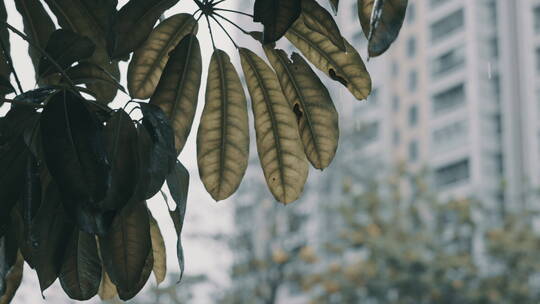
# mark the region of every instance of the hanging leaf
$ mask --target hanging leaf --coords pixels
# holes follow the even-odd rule
[[[153,264],[153,270],[156,281],[158,285],[165,280],[167,268],[166,253],[165,243],[160,229],[158,224],[154,217],[150,213],[149,217],[150,221],[150,230],[154,263]]]
[[[167,178],[167,184],[170,192],[176,204],[176,208],[172,211],[169,211],[171,217],[177,234],[177,253],[180,269],[180,277],[179,281],[182,279],[184,271],[185,265],[181,236],[186,212],[188,191],[189,187],[189,172],[178,160],[174,169]]]
[[[145,286],[152,272],[153,268],[154,259],[153,258],[153,254],[152,250],[150,250],[146,260],[137,284],[133,290],[124,291],[123,289],[118,289],[119,298],[126,301],[132,298],[137,295],[140,290]]]
[[[63,289],[70,298],[75,300],[82,301],[88,300],[97,294],[101,280],[102,272],[101,262],[98,255],[96,240],[94,236],[78,230],[74,230],[71,239],[67,245],[64,262],[62,266],[59,278]]]
[[[293,53],[291,62],[283,50],[264,47],[265,52],[279,79],[283,92],[296,116],[304,149],[308,159],[315,168],[322,169],[328,167],[335,155],[337,149],[339,136],[338,115],[327,89],[306,61],[298,53]]]
[[[4,53],[0,47],[0,76],[6,79],[10,79],[11,72],[12,72],[7,60],[8,57]],[[10,52],[10,48],[9,33],[7,27],[3,26],[0,29],[0,38],[8,53]],[[7,13],[4,1],[0,1],[0,22],[7,22]]]
[[[111,280],[117,288],[121,299],[126,300],[135,295],[139,291],[140,280],[149,254],[151,254],[151,243],[149,217],[145,202],[139,202],[131,208],[125,208],[116,217],[111,228],[107,234],[99,238],[99,247],[103,263],[108,274]]]
[[[277,77],[268,65],[254,53],[247,49],[241,47],[240,54],[243,69],[252,101],[252,106],[255,122],[257,145],[259,157],[269,189],[277,200],[283,203],[291,203],[300,196],[308,174],[308,168],[299,134],[296,118],[281,90]]]
[[[107,301],[111,300],[117,296],[118,294],[116,287],[112,282],[110,278],[104,268],[103,267],[102,274],[102,278],[98,293],[99,296],[102,301]]]
[[[9,79],[2,75],[0,75],[0,96],[4,96],[10,93],[16,92],[15,91],[15,90],[11,84]],[[0,100],[0,106],[3,104],[2,100],[1,102]]]
[[[147,166],[148,179],[142,182],[146,182],[146,199],[151,198],[160,190],[167,176],[172,169],[176,158],[174,147],[174,137],[172,129],[168,119],[163,111],[158,106],[151,104],[139,103],[143,114],[143,125],[150,136],[152,146],[149,157],[149,162]]]
[[[137,179],[137,185],[134,190],[134,192],[129,204],[135,204],[146,199],[149,186],[150,183],[154,189],[161,187],[158,183],[151,180],[158,179],[164,173],[156,174],[161,170],[166,171],[166,166],[159,162],[154,164],[153,161],[159,161],[158,157],[154,155],[154,144],[151,136],[146,126],[138,125],[137,130],[137,163],[138,173],[136,177]],[[166,132],[172,134],[172,131]],[[152,176],[154,171],[154,178]],[[171,149],[170,147],[166,149]],[[172,135],[170,135],[171,139]]]
[[[64,254],[66,246],[70,239],[72,233],[76,228],[70,223],[70,219],[65,212],[63,206],[58,185],[54,181],[50,180],[43,185],[43,198],[39,209],[31,225],[29,244],[30,254],[32,263],[36,270],[42,292],[45,290],[55,281],[59,274],[64,260]]]
[[[161,22],[152,32],[142,46],[135,51],[129,65],[128,74],[128,88],[132,98],[139,99],[147,99],[151,97],[155,90],[166,64],[169,59],[169,53],[178,45],[182,38],[191,33],[196,34],[198,29],[197,22],[191,14],[182,13],[172,16]]]
[[[53,178],[61,187],[62,198],[65,203],[68,213],[76,217],[81,229],[89,233],[104,233],[107,229],[107,225],[100,216],[100,210],[97,210],[98,203],[104,199],[110,183],[110,169],[105,150],[101,133],[102,126],[98,123],[94,113],[88,110],[80,97],[68,91],[60,91],[51,97],[44,109],[40,119],[40,125],[42,141],[47,144],[43,145],[44,160]]]
[[[309,29],[303,22],[302,16],[289,30],[286,35],[287,39],[313,64],[319,69],[325,73],[332,79],[339,82],[346,87],[359,100],[366,99],[371,91],[371,79],[360,56],[354,48],[344,38],[344,41],[347,51],[345,52],[340,51],[328,38],[316,32]]]
[[[103,62],[98,60],[91,60],[93,61],[88,62],[95,62],[99,66],[103,66],[102,71],[106,72],[114,81],[116,83],[104,82],[99,80],[97,81],[94,79],[89,79],[85,83],[89,90],[94,93],[97,101],[103,104],[107,104],[114,100],[117,94],[118,89],[124,92],[126,92],[124,88],[118,85],[121,77],[118,61],[107,62]]]
[[[10,304],[15,295],[21,283],[23,274],[24,261],[21,255],[18,253],[17,258],[15,265],[11,268],[7,274],[6,279],[6,285],[5,292],[0,297],[0,304]]]
[[[368,46],[368,52],[370,57],[375,57],[384,53],[397,38],[402,27],[406,12],[408,0],[358,0],[358,15],[364,32],[369,41]]]
[[[52,33],[45,49],[45,51],[61,68],[66,69],[71,66],[75,62],[89,58],[93,53],[95,49],[95,45],[89,38],[81,36],[71,31],[60,29]],[[54,64],[46,57],[42,57],[39,63],[38,74],[39,72],[39,78],[47,76],[53,73],[58,73],[58,72]]]
[[[216,201],[226,199],[236,191],[246,171],[249,155],[249,131],[247,107],[245,94],[239,77],[227,54],[221,50],[216,50],[213,54],[209,66],[205,104],[200,123],[197,138],[197,150],[199,173],[207,190]]]
[[[104,137],[111,168],[111,181],[109,190],[106,195],[105,199],[100,203],[101,209],[114,211],[119,210],[126,205],[133,196],[138,182],[139,167],[138,166],[137,143],[137,131],[133,122],[130,117],[123,109],[118,109],[112,116],[104,129]]]
[[[75,84],[82,84],[105,83],[115,87],[124,92],[126,91],[116,78],[106,70],[96,64],[89,62],[83,62],[67,69],[66,73]]]
[[[254,6],[254,16],[253,21],[262,23],[264,25],[263,42],[265,44],[275,42],[281,38],[298,18],[301,13],[301,0],[256,0]]]
[[[92,40],[96,44],[96,49],[93,55],[88,61],[102,67],[117,79],[119,79],[120,75],[117,61],[110,61],[107,51],[107,38],[109,35],[113,20],[116,13],[117,0],[45,0],[52,11],[56,16],[61,27],[75,32]],[[116,95],[118,87],[107,83],[96,83],[92,82],[87,84],[88,88],[97,96],[98,101],[105,103],[110,102]]]
[[[192,127],[193,122],[197,106],[202,70],[201,50],[197,38],[193,35],[187,35],[174,50],[171,54],[162,76],[154,93],[149,103],[159,106],[170,120],[174,131],[175,139],[175,146],[177,155],[182,151]]]
[[[9,287],[9,283],[7,280],[8,275],[15,265],[17,261],[18,251],[18,231],[16,231],[15,226],[13,220],[8,220],[8,224],[9,228],[5,236],[0,237],[0,297],[5,294]]]
[[[131,0],[120,9],[115,19],[111,36],[109,37],[108,46],[110,57],[114,59],[119,59],[127,57],[133,51],[143,44],[151,32],[156,22],[163,13],[178,2],[180,0]]]
[[[24,26],[24,31],[31,41],[42,49],[45,49],[51,35],[55,30],[55,25],[45,10],[40,1],[30,0],[15,0],[15,4],[18,11],[21,14]],[[28,51],[32,61],[36,74],[36,79],[39,74],[38,67],[39,62],[42,55],[35,47],[30,46]]]
[[[329,12],[321,6],[314,0],[302,0],[302,13],[304,22],[307,27],[311,30],[317,32],[331,40],[334,45],[338,47],[341,51],[345,52],[346,49],[343,37],[342,37],[338,26]]]
[[[338,12],[339,3],[339,0],[329,0],[333,11],[336,16]]]

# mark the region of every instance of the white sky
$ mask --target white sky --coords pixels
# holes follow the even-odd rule
[[[181,154],[180,159],[190,172],[191,176],[186,219],[184,224],[183,241],[186,264],[186,275],[193,275],[203,273],[207,275],[220,287],[228,284],[228,269],[232,260],[231,252],[227,246],[205,238],[200,235],[228,233],[232,231],[232,215],[233,207],[231,201],[215,202],[206,191],[200,180],[197,168],[195,138],[198,127],[198,123],[204,102],[204,93],[206,85],[206,72],[204,68],[200,93],[198,110],[192,130],[185,149]],[[45,293],[46,300],[42,300],[37,279],[37,275],[26,266],[23,284],[13,303],[60,303],[68,300],[60,289],[58,281]],[[149,201],[149,205],[161,228],[166,241],[168,266],[170,271],[179,271],[176,255],[176,235],[164,201],[159,194]],[[35,88],[34,74],[28,54],[26,41],[10,33],[11,51],[15,67],[21,80],[24,90]],[[203,66],[207,67],[210,59],[212,47],[209,37],[206,23],[201,20],[198,35],[203,53]],[[234,49],[229,40],[217,26],[213,26],[216,43],[217,47],[226,50],[231,57],[236,57]],[[197,9],[193,1],[183,0],[166,12],[166,17],[182,12],[192,13]],[[23,27],[22,20],[15,8],[13,2],[9,1],[7,5],[9,23],[22,31]],[[209,299],[204,297],[217,290],[204,289],[197,293],[197,303],[210,303]],[[113,104],[113,108],[123,104],[127,99],[126,95],[118,94],[117,100]],[[235,8],[236,0],[228,0],[219,6],[225,8]],[[127,64],[122,62],[121,69],[123,78],[121,82],[126,87],[125,79]],[[2,114],[6,112],[7,106],[0,108]],[[123,5],[127,0],[120,0],[118,5]],[[226,26],[233,33],[237,33],[232,27]],[[149,284],[155,284],[152,276]],[[230,18],[234,20],[234,15],[228,14]]]

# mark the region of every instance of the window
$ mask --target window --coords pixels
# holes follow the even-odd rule
[[[536,6],[534,9],[534,25],[535,31],[536,33],[540,33],[540,6]]]
[[[407,54],[409,58],[411,58],[415,56],[416,52],[416,41],[415,37],[410,37],[407,42]]]
[[[536,69],[539,74],[540,74],[540,48],[537,48],[536,51]]]
[[[450,88],[440,93],[436,94],[433,98],[433,110],[434,114],[440,114],[451,110],[465,103],[465,91],[464,84],[462,83],[458,85]]]
[[[412,127],[417,125],[418,117],[418,107],[415,105],[414,105],[409,108],[408,118],[409,122],[409,126],[411,126]]]
[[[457,48],[456,48],[449,51],[432,60],[431,69],[432,76],[439,77],[443,76],[451,72],[464,65],[465,59],[465,54],[464,47],[462,46]]]
[[[457,183],[467,181],[470,175],[469,170],[469,159],[464,159],[436,169],[435,174],[435,183],[438,188],[442,188],[457,184]]]
[[[379,122],[375,121],[362,126],[361,127],[359,131],[360,135],[360,141],[365,144],[368,143],[375,141],[377,139],[379,131]]]
[[[448,0],[430,0],[430,6],[432,7],[436,7],[445,2],[448,2]]]
[[[416,91],[417,87],[418,78],[417,71],[415,70],[413,70],[409,72],[408,85],[409,91],[413,92]]]
[[[416,8],[414,3],[410,3],[408,6],[407,11],[407,22],[409,23],[413,23],[416,17]]]
[[[418,142],[415,140],[414,140],[409,143],[408,151],[409,149],[409,160],[412,161],[416,161],[418,158]]]
[[[399,96],[395,95],[394,97],[393,95],[393,110],[397,112],[399,110],[400,104],[400,100]]]
[[[463,9],[461,9],[451,14],[436,22],[431,25],[431,41],[435,42],[443,39],[449,36],[454,33],[460,29],[464,26],[464,13]]]
[[[400,131],[397,129],[395,129],[393,133],[393,142],[395,146],[399,145],[400,141]]]
[[[467,122],[463,120],[454,122],[435,130],[432,134],[433,152],[438,153],[443,152],[462,146],[466,144],[467,136]]]

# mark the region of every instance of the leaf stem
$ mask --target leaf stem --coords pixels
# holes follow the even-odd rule
[[[21,94],[24,92],[18,76],[14,67],[12,59],[10,53],[9,53],[3,40],[4,39],[0,39],[0,45],[5,58],[10,68],[14,75],[15,80],[17,84],[19,90]]]
[[[229,23],[234,26],[242,32],[247,35],[251,35],[247,31],[243,29],[235,23],[229,19],[225,17],[220,14],[216,13],[215,15],[223,19]]]
[[[232,43],[236,48],[237,49],[239,49],[238,45],[236,44],[234,40],[227,31],[217,19],[212,15],[209,16],[218,24],[218,26],[221,28],[231,41]]]
[[[219,11],[221,11],[235,13],[246,16],[253,18],[254,16],[250,14],[242,12],[235,10],[226,9],[222,8],[214,8],[214,10]]]
[[[216,49],[213,33],[210,22],[208,15],[205,15],[205,16],[207,23],[208,28],[210,33],[213,49],[216,50]]]

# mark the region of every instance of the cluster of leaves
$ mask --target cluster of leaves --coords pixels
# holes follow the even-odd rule
[[[24,21],[24,33],[8,24],[3,0],[0,12],[0,95],[15,93],[16,97],[1,100],[12,104],[9,113],[0,119],[0,166],[4,172],[0,178],[0,291],[2,303],[9,302],[20,282],[23,260],[37,271],[42,292],[58,278],[66,293],[73,299],[86,300],[99,293],[106,299],[117,292],[121,299],[131,299],[143,287],[153,268],[159,283],[165,274],[163,241],[157,224],[149,212],[146,201],[158,193],[166,182],[177,207],[170,212],[178,234],[178,256],[182,271],[184,262],[180,238],[185,210],[189,177],[186,169],[176,159],[184,147],[191,130],[197,106],[202,72],[202,56],[197,34],[199,21],[204,15],[211,35],[214,51],[209,65],[205,104],[197,136],[197,152],[200,177],[213,199],[222,200],[236,192],[247,167],[249,150],[249,130],[246,98],[240,78],[226,53],[215,47],[211,19],[227,33],[219,20],[229,23],[261,42],[271,67],[250,49],[238,48],[254,114],[258,152],[268,186],[277,200],[286,203],[296,200],[301,194],[308,172],[308,159],[315,168],[323,169],[330,164],[336,151],[339,133],[338,116],[327,89],[303,57],[293,52],[290,60],[285,52],[274,47],[274,42],[284,36],[316,67],[349,89],[357,99],[366,99],[371,89],[370,77],[359,54],[342,36],[331,14],[313,0],[256,0],[253,15],[217,7],[225,0],[194,0],[199,9],[192,14],[183,13],[171,16],[154,27],[157,20],[179,0],[132,0],[117,10],[117,0],[44,0],[60,27],[55,25],[40,0],[13,0]],[[371,57],[382,54],[395,39],[403,21],[407,0],[359,1],[361,23],[368,37]],[[35,72],[38,89],[24,91],[12,63],[9,47],[9,31],[27,40]],[[248,32],[223,15],[224,11],[249,16],[264,25],[264,33]],[[114,110],[108,106],[120,90],[131,99],[123,108]],[[126,91],[119,83],[119,61],[129,61]],[[135,120],[124,109],[130,105],[142,112],[142,120]],[[13,75],[18,91],[9,83]],[[339,1],[331,1],[336,12]]]

